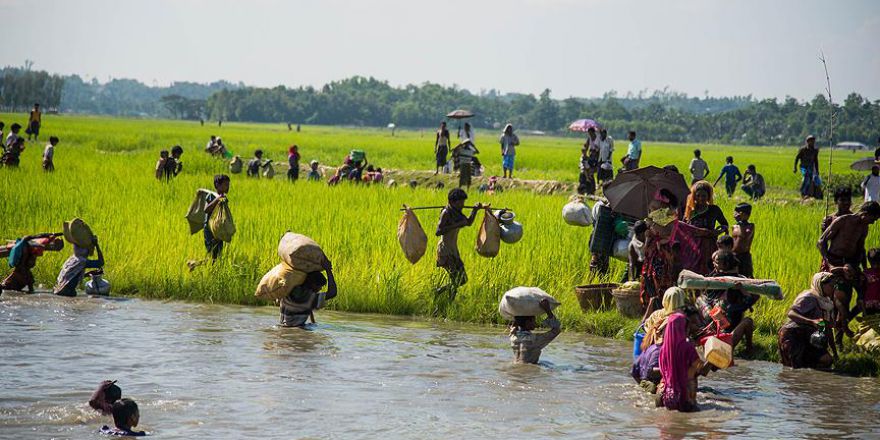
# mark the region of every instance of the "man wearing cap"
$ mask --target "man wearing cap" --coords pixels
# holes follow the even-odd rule
[[[811,135],[806,138],[806,145],[800,148],[794,162],[794,172],[798,173],[798,165],[800,162],[800,169],[803,175],[803,179],[801,187],[801,194],[803,198],[813,197],[816,198],[822,198],[816,196],[820,189],[816,180],[819,174],[818,150],[815,145],[815,137]]]

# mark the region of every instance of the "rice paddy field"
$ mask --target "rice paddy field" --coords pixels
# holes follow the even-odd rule
[[[486,195],[473,191],[469,200],[514,209],[526,232],[518,244],[504,246],[495,259],[480,258],[473,249],[479,224],[460,233],[460,246],[470,279],[452,304],[441,304],[432,291],[446,282],[444,272],[434,266],[435,241],[433,233],[440,211],[418,211],[418,216],[430,239],[426,256],[414,266],[405,259],[395,237],[402,204],[418,206],[445,204],[446,189],[350,185],[328,186],[324,183],[288,182],[281,171],[274,180],[247,178],[233,174],[229,201],[238,232],[218,263],[204,265],[191,272],[185,262],[206,257],[201,234],[190,235],[184,216],[198,188],[211,188],[213,175],[227,171],[226,163],[202,152],[211,134],[220,135],[231,151],[247,160],[258,147],[267,152],[264,157],[285,164],[287,145],[298,143],[305,162],[315,159],[326,165],[338,165],[352,147],[365,150],[371,163],[390,170],[432,170],[433,131],[398,130],[394,137],[386,130],[304,126],[301,133],[289,132],[286,125],[224,123],[222,128],[190,122],[45,115],[41,137],[44,142],[51,134],[62,138],[55,155],[55,173],[44,173],[39,166],[43,143],[28,143],[19,169],[0,168],[0,238],[11,239],[32,233],[61,230],[62,222],[78,216],[87,221],[99,237],[106,259],[106,278],[112,282],[114,294],[189,301],[260,305],[253,292],[262,275],[280,261],[276,251],[279,238],[287,229],[308,235],[319,242],[333,261],[341,293],[330,305],[336,310],[401,315],[434,315],[439,319],[501,325],[497,303],[504,291],[520,285],[541,287],[563,301],[558,313],[567,331],[582,331],[615,338],[630,338],[638,322],[611,311],[583,313],[573,293],[573,286],[621,278],[623,265],[615,261],[607,278],[597,279],[589,271],[588,229],[565,225],[560,212],[569,195],[539,195],[523,190]],[[778,280],[785,292],[785,301],[760,300],[755,308],[757,359],[778,360],[775,335],[793,298],[807,286],[821,259],[815,245],[826,204],[821,201],[801,202],[796,191],[801,177],[791,171],[796,147],[752,147],[655,143],[644,139],[642,164],[673,165],[686,171],[695,146],[702,149],[715,177],[726,155],[733,155],[741,168],[754,163],[771,188],[767,197],[756,204],[751,218],[758,228],[753,248],[756,276]],[[581,137],[522,136],[517,158],[517,178],[576,181]],[[156,180],[153,171],[160,150],[182,144],[184,173],[168,184]],[[487,174],[501,174],[496,131],[482,130],[475,133]],[[877,357],[847,349],[837,368],[847,373],[877,375]],[[51,286],[69,249],[40,258],[35,272],[39,284]],[[847,173],[848,164],[860,154],[835,152],[835,173]],[[731,222],[733,205],[746,199],[741,192],[733,198],[715,197]],[[6,126],[27,120],[25,114],[1,114]],[[626,141],[617,140],[615,159],[625,152]],[[878,247],[880,236],[873,230],[867,246]],[[829,162],[826,149],[819,155],[823,165]]]

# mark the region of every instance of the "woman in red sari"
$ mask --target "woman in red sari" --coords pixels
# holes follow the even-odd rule
[[[668,316],[662,345],[660,349],[659,363],[662,380],[658,389],[657,406],[684,412],[699,411],[696,400],[697,382],[697,376],[706,368],[706,364],[701,360],[692,343],[687,340],[688,332],[687,317],[679,311]]]

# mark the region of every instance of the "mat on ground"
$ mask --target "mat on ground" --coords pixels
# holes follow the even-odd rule
[[[783,300],[783,293],[781,288],[775,280],[764,280],[741,278],[727,276],[719,277],[706,277],[684,269],[680,274],[678,280],[678,286],[685,289],[696,290],[722,290],[735,288],[737,284],[741,285],[740,289],[745,292],[761,295],[776,300]]]
[[[397,232],[397,237],[401,247],[407,259],[410,263],[415,264],[422,258],[426,251],[428,239],[418,219],[412,209],[404,205],[405,212],[398,225]]]
[[[503,295],[498,309],[503,318],[511,321],[517,316],[538,316],[546,313],[540,305],[541,301],[545,299],[549,301],[550,309],[552,310],[559,306],[560,302],[539,288],[535,287],[524,287],[520,286],[510,290]]]

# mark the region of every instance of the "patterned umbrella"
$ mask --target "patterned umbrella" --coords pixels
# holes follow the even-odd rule
[[[581,119],[573,122],[568,126],[569,130],[579,132],[587,132],[589,128],[593,128],[597,131],[601,130],[602,128],[601,124],[591,119]]]

